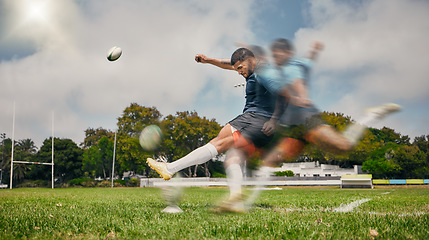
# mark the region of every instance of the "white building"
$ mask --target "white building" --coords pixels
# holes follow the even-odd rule
[[[354,168],[341,168],[337,165],[321,164],[317,161],[318,162],[306,162],[288,163],[284,163],[281,167],[277,168],[273,168],[274,171],[285,171],[289,170],[293,172],[297,177],[320,177],[339,176],[347,174],[358,174],[362,173],[361,170],[361,166],[355,165],[354,164]]]

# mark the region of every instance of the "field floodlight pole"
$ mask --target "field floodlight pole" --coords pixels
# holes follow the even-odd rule
[[[117,131],[115,131],[114,143],[113,156],[112,171],[111,182],[111,186],[113,189],[114,185],[114,175],[115,159],[116,145]]]
[[[13,103],[13,116],[12,133],[12,142],[11,159],[11,163],[10,180],[10,189],[12,189],[13,177],[13,169],[14,151],[14,141],[15,123],[15,100]]]
[[[241,88],[243,89],[243,93],[245,96],[246,92],[245,94],[245,88],[246,84],[245,83],[242,83],[234,85],[235,88]],[[244,171],[243,169],[244,180],[246,180],[247,176],[247,161],[244,161]]]
[[[4,150],[5,152],[4,142],[6,135],[6,133],[1,133],[1,135],[0,135],[2,139],[2,165],[4,162]],[[3,169],[0,169],[0,185],[2,185],[2,175]]]
[[[54,189],[54,110],[52,113],[52,155],[51,159],[52,169],[52,174],[51,178],[52,184],[52,189]]]

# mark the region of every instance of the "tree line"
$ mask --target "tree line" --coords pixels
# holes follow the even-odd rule
[[[170,162],[179,159],[198,147],[202,146],[216,136],[222,127],[215,119],[209,119],[200,116],[195,112],[185,111],[163,117],[156,107],[146,107],[132,102],[117,119],[116,148],[114,177],[122,177],[123,172],[130,172],[148,177],[158,177],[147,165],[145,160],[149,157],[164,158]],[[372,174],[374,178],[429,178],[429,135],[417,137],[411,142],[410,137],[402,135],[389,128],[385,127],[381,129],[369,128],[366,132],[362,140],[353,151],[343,155],[336,155],[328,153],[314,146],[308,146],[300,157],[294,161],[317,161],[321,163],[334,164],[343,167],[351,167],[355,165],[362,165],[363,170]],[[93,178],[111,179],[115,132],[104,128],[89,128],[85,131],[85,140],[78,145],[70,139],[64,139],[54,138],[54,144],[55,178],[58,183],[65,183],[78,178]],[[45,140],[39,150],[31,139],[26,139],[15,142],[14,160],[18,161],[39,162],[51,162],[52,144],[52,138]],[[44,179],[50,181],[51,170],[46,166],[21,164],[14,164],[14,184],[18,184],[24,181]],[[145,151],[141,148],[138,138],[141,131],[147,126],[156,124],[162,129],[163,137],[160,147],[152,152]],[[225,173],[221,161],[215,159],[204,164],[183,170],[182,174],[188,177],[200,176],[213,177],[223,177]],[[12,142],[10,137],[2,140],[1,148],[2,160],[1,164],[3,183],[8,181],[10,177],[10,169]],[[340,131],[344,130],[346,126],[352,122],[351,118],[340,113],[323,112],[322,116],[325,121]],[[262,152],[251,157],[247,166],[251,168],[256,168],[260,161]]]

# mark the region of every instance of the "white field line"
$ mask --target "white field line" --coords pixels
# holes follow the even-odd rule
[[[272,188],[262,187],[256,187],[252,189],[250,189],[254,191],[259,190],[283,190],[283,188],[277,187]]]
[[[386,213],[370,212],[360,212],[363,213],[367,213],[371,215],[387,216],[388,215],[402,217],[415,216],[419,216],[427,214],[428,213],[422,212],[406,213],[400,213],[402,214],[394,213]]]
[[[389,213],[369,212],[361,211],[357,211],[355,212],[362,213],[372,215],[383,216],[387,216],[408,217],[415,217],[427,214],[429,213],[422,212],[404,213]],[[305,209],[307,208],[274,208],[274,211],[277,212],[299,212],[310,211],[317,212],[321,211],[324,212],[325,210],[323,210],[315,208]],[[330,208],[326,209],[326,212],[334,212],[334,210],[330,210],[328,209]],[[263,208],[258,208],[261,209],[265,209]],[[337,211],[335,211],[335,212],[339,212]]]
[[[328,207],[326,210],[327,211],[336,212],[343,212],[341,213],[350,212],[354,210],[354,209],[362,204],[371,200],[373,199],[365,198],[367,199],[363,199],[352,202],[346,205],[341,204],[340,207],[331,210],[330,211]],[[419,216],[427,214],[426,212],[401,213],[388,213],[370,212],[358,211],[356,212],[363,213],[367,213],[371,215],[386,216],[388,215],[402,217],[415,216]],[[304,211],[320,211],[320,209],[311,209],[313,208],[308,209],[304,207],[305,208],[275,208],[274,211],[292,212],[299,211],[297,212]],[[384,192],[383,195],[392,193],[390,192]],[[263,188],[259,189],[257,190],[267,190]],[[323,211],[325,211],[322,207]]]
[[[360,199],[362,200],[358,200],[346,205],[341,204],[339,208],[333,209],[333,212],[350,212],[354,210],[357,207],[363,203],[370,201],[372,199]]]

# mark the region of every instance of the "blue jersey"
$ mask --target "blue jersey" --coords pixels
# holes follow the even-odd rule
[[[284,86],[285,86],[285,82],[284,82],[286,78],[284,74],[281,70],[280,68],[275,67],[269,63],[265,63],[257,68],[256,72],[259,77],[259,81],[261,85],[262,85],[269,91],[273,94],[277,94],[278,91]]]
[[[275,104],[275,95],[268,91],[264,85],[261,76],[254,73],[246,78],[246,91],[245,89],[246,94],[245,98],[246,98],[245,106],[243,112],[254,112],[259,115],[267,117],[271,117],[273,113]]]
[[[285,78],[284,81],[284,86],[290,85],[298,79],[302,79],[308,88],[310,77],[310,73],[313,63],[313,61],[309,59],[293,59],[288,62],[289,63],[281,68]],[[319,110],[315,106],[305,107],[307,108],[297,106],[290,103],[280,118],[279,123],[281,125],[295,125],[306,124],[310,118],[315,115],[319,114]]]
[[[261,84],[265,86],[271,93],[276,94],[284,87],[289,85],[293,83],[297,79],[302,79],[307,82],[309,78],[309,74],[312,66],[312,61],[309,59],[293,59],[288,62],[288,64],[281,67],[276,67],[272,65],[267,63],[258,68],[257,73],[261,78],[260,80]]]
[[[290,85],[298,79],[303,79],[305,83],[308,87],[309,76],[313,63],[311,59],[291,59],[287,64],[281,67],[276,67],[268,63],[258,68],[257,73],[261,78],[260,82],[273,94],[279,94],[282,89]],[[306,108],[301,107],[290,104],[285,104],[286,108],[281,116],[278,123],[281,125],[297,125],[305,123],[306,119],[320,112],[313,106]]]
[[[284,84],[287,85],[291,84],[297,79],[303,79],[307,85],[310,79],[309,76],[311,69],[313,65],[313,61],[309,59],[303,58],[305,59],[293,59],[288,62],[288,64],[282,67],[282,71],[284,75],[285,79],[284,80]]]

